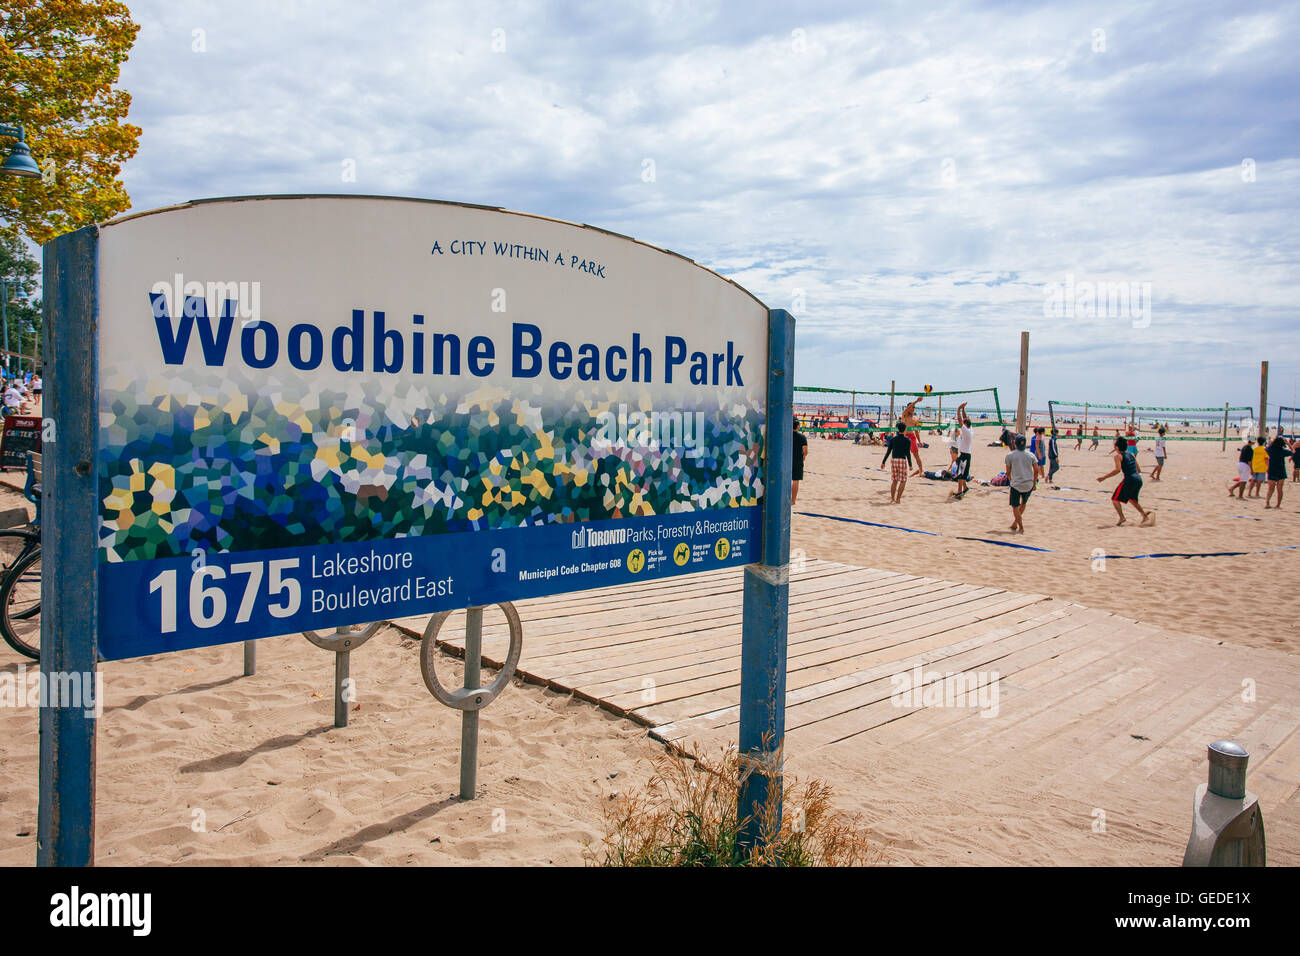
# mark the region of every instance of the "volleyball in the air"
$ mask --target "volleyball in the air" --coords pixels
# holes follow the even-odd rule
[[[933,391],[932,385],[926,384],[924,387],[924,393],[928,394]]]

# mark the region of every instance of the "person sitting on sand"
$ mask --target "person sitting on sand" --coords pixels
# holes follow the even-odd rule
[[[885,454],[880,466],[883,471],[886,462],[892,457],[890,498],[892,503],[900,503],[907,479],[911,458],[911,443],[908,438],[906,425],[900,421],[897,426],[897,432],[887,443]]]
[[[1277,509],[1281,508],[1284,486],[1286,479],[1286,461],[1292,454],[1284,438],[1279,433],[1268,447],[1268,458],[1269,462],[1267,476],[1269,488],[1265,508],[1270,507],[1275,489],[1277,494]]]
[[[1142,516],[1141,524],[1145,526],[1154,523],[1154,509],[1149,510],[1143,509],[1138,500],[1142,485],[1142,477],[1134,453],[1128,450],[1127,440],[1121,436],[1114,439],[1115,456],[1114,454],[1115,468],[1097,479],[1099,483],[1117,474],[1123,474],[1121,482],[1112,496],[1112,501],[1119,518],[1117,526],[1125,524],[1126,520],[1123,510],[1123,503],[1131,503]]]
[[[948,468],[942,471],[928,471],[924,472],[924,477],[929,480],[936,481],[957,481],[960,470],[959,454],[955,445],[950,448],[950,464]]]
[[[1041,474],[1041,469],[1034,455],[1025,450],[1026,441],[1024,435],[1017,435],[1015,439],[1016,448],[1005,456],[1005,467],[1009,485],[1010,503],[1013,513],[1013,522],[1010,528],[1013,532],[1024,533],[1023,514],[1029,498]]]

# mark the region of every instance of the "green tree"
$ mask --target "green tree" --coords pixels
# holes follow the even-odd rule
[[[40,265],[20,238],[0,233],[0,279],[4,280],[0,287],[0,296],[5,298],[3,313],[7,334],[9,351],[29,356],[39,356],[41,348],[42,322],[41,302],[35,295],[39,289]],[[9,357],[7,362],[0,355],[0,367],[16,372],[20,366],[25,371],[33,366],[32,360]],[[0,329],[0,347],[3,347],[4,329]]]
[[[46,173],[40,179],[0,176],[0,232],[13,237],[22,232],[39,244],[86,224],[103,221],[131,207],[130,200],[119,177],[122,163],[135,154],[141,129],[126,122],[131,95],[114,87],[139,28],[132,20],[125,4],[108,0],[4,0],[0,10],[0,121],[23,126],[33,157]],[[0,140],[0,147],[6,150],[13,140]]]

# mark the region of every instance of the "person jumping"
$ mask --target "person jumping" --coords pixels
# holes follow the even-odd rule
[[[971,422],[965,411],[967,403],[963,401],[957,409],[957,421],[959,428],[957,439],[958,462],[957,479],[957,490],[953,497],[957,500],[961,499],[967,492],[967,483],[970,477],[971,457],[973,445],[973,432]]]

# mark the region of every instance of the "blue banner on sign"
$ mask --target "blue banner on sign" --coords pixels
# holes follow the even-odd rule
[[[761,507],[749,506],[655,516],[499,529],[348,543],[100,564],[100,604],[115,610],[102,616],[99,646],[102,659],[113,660],[440,611],[641,581],[761,561]]]

